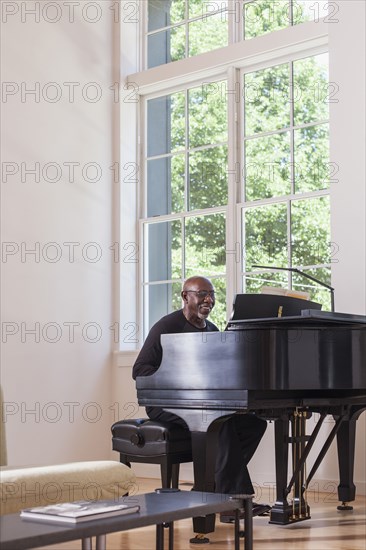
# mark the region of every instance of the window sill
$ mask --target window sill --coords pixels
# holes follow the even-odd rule
[[[115,367],[121,368],[122,367],[128,367],[132,368],[133,365],[138,355],[139,351],[140,350],[134,350],[130,351],[118,351],[114,352],[114,360],[113,362]]]

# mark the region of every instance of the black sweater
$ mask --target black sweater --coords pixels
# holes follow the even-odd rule
[[[191,332],[210,332],[220,330],[211,322],[207,320],[205,329],[200,329],[188,322],[183,313],[183,310],[179,310],[165,316],[156,323],[151,329],[139,354],[133,367],[132,375],[135,380],[137,376],[147,376],[152,374],[158,370],[162,360],[162,348],[160,340],[161,334],[167,334]]]

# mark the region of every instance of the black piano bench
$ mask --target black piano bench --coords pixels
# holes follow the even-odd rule
[[[160,464],[162,488],[178,488],[179,470],[180,463],[192,462],[191,433],[173,424],[151,420],[147,418],[141,419],[131,419],[118,421],[112,425],[112,445],[114,450],[120,453],[120,462],[129,466],[131,462]]]

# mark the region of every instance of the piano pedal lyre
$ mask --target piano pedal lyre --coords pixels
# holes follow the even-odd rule
[[[308,519],[310,518],[310,508],[307,501],[306,472],[306,463],[305,461],[303,467],[298,473],[298,478],[294,480],[295,484],[293,488],[292,511],[290,518],[291,521],[296,522]],[[302,455],[304,442],[309,438],[306,435],[306,421],[309,417],[308,411],[297,407],[293,413],[292,432],[292,436],[293,466],[300,460]]]
[[[305,506],[303,506],[304,509],[297,511],[291,516],[291,520],[294,521],[299,521],[303,520],[308,519],[311,517],[310,515],[308,506],[306,500],[305,502]]]

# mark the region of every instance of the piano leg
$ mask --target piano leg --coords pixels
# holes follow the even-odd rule
[[[221,423],[218,422],[213,424],[207,432],[192,432],[192,448],[194,471],[194,491],[214,492],[215,488],[215,460],[218,441],[218,436]],[[206,534],[215,530],[215,514],[211,514],[206,516],[193,518],[193,529],[195,533]]]
[[[343,504],[337,508],[340,510],[352,510],[352,506],[347,505],[346,503],[355,500],[356,488],[353,481],[355,448],[356,426],[356,422],[364,407],[352,407],[353,411],[349,419],[343,421],[337,434],[337,446],[339,470],[340,482],[338,488],[338,498]]]
[[[276,481],[276,501],[271,510],[270,517],[270,523],[283,524],[289,523],[288,518],[292,511],[292,510],[288,503],[286,494],[288,467],[288,449],[289,427],[289,417],[286,415],[275,420],[274,426],[275,430],[275,459]]]

